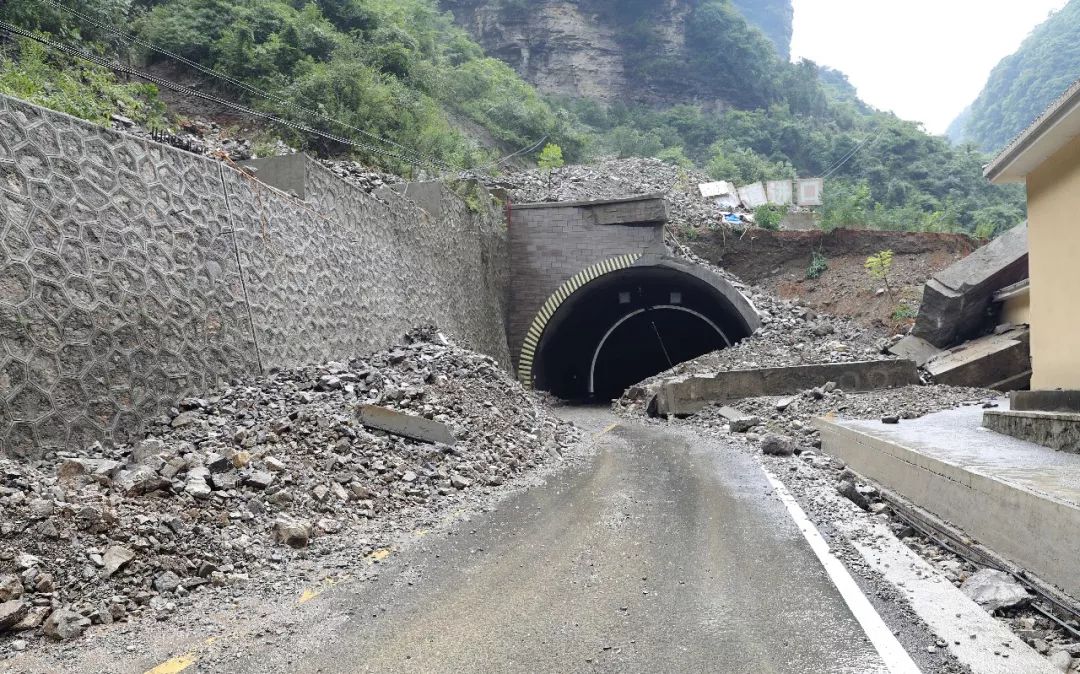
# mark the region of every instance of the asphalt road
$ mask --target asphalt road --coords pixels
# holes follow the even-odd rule
[[[600,436],[597,457],[576,472],[562,474],[501,504],[498,508],[430,537],[391,559],[377,581],[344,585],[318,598],[318,607],[281,642],[251,649],[224,649],[213,660],[232,673],[297,672],[860,672],[884,671],[883,663],[754,460],[745,454],[646,426],[621,425]]]

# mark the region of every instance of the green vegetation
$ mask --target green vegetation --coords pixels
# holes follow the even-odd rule
[[[555,144],[548,143],[543,149],[538,157],[538,167],[545,170],[548,170],[564,166],[565,164],[561,147]]]
[[[949,136],[957,141],[970,141],[986,152],[996,152],[1022,131],[1072,84],[1080,73],[1080,0],[1071,0],[1064,8],[1053,14],[1030,34],[1015,53],[1002,60],[992,71],[984,89],[968,110],[957,119],[949,131]]]
[[[755,209],[754,214],[754,222],[759,227],[770,230],[778,230],[779,226],[787,212],[787,207],[770,204],[765,204]]]
[[[283,98],[455,166],[483,164],[501,151],[482,147],[462,129],[477,126],[504,148],[519,149],[547,135],[572,159],[581,159],[585,140],[531,87],[500,61],[490,58],[430,0],[235,0],[93,0],[79,4],[80,11],[133,31],[144,40]],[[0,8],[0,18],[84,44],[88,41],[98,52],[152,67],[165,57],[128,48],[57,11],[45,11],[35,0],[10,0]],[[367,140],[354,131],[219,83],[227,97],[337,135]],[[292,135],[288,141],[327,154],[351,149],[308,135]],[[361,150],[353,153],[374,165],[404,172],[411,170],[405,161]],[[35,72],[35,86],[50,91],[60,79],[50,72]],[[113,97],[100,96],[102,107]]]
[[[884,250],[868,257],[864,265],[868,273],[873,279],[883,281],[887,291],[892,297],[892,290],[890,285],[888,276],[891,270],[894,255],[892,250]]]
[[[916,318],[917,314],[917,310],[905,303],[901,303],[896,308],[891,315],[892,320],[897,322],[909,320]]]
[[[715,96],[735,106],[721,110],[695,104],[655,107],[619,102],[606,107],[592,100],[563,102],[596,137],[596,154],[673,158],[705,168],[713,178],[740,183],[797,176],[828,176],[822,222],[826,229],[839,226],[970,232],[981,226],[1000,232],[1022,221],[1026,210],[1021,186],[993,186],[984,179],[981,168],[989,158],[971,146],[953,147],[945,138],[930,136],[918,125],[872,109],[860,101],[844,74],[804,61],[793,65],[778,58],[768,41],[745,21],[727,0],[702,0],[687,21],[685,62],[672,55],[661,40],[635,24],[631,75],[646,84],[664,76],[686,88],[684,100],[696,96]]]
[[[793,6],[791,0],[732,0],[734,4],[749,23],[757,27],[770,39],[780,56],[785,60],[789,59],[790,47],[793,31]]]
[[[164,105],[158,100],[156,88],[151,85],[118,83],[111,71],[49,50],[45,47],[33,42],[22,42],[17,53],[9,56],[0,52],[0,92],[46,107],[101,124],[107,124],[112,114],[121,114],[151,127],[163,125],[165,118]]]
[[[356,128],[457,167],[480,166],[547,136],[562,158],[546,148],[538,158],[546,167],[611,155],[658,157],[687,169],[698,166],[717,179],[742,183],[799,176],[827,176],[822,225],[999,233],[1024,219],[1023,187],[989,185],[980,172],[987,157],[970,146],[955,148],[911,123],[866,107],[842,74],[808,62],[788,63],[736,7],[753,16],[747,0],[698,0],[690,4],[678,50],[654,19],[667,9],[647,0],[591,0],[590,8],[605,12],[622,32],[626,68],[634,87],[657,94],[657,100],[710,102],[659,105],[546,99],[503,63],[489,57],[430,0],[83,0],[79,10],[273,95],[345,122],[350,129],[218,82],[212,88],[227,98],[330,132],[379,145]],[[116,111],[146,123],[159,124],[163,113],[151,87],[120,81],[108,72],[12,42],[0,42],[5,67],[0,75],[0,90],[99,121]],[[102,55],[154,69],[163,59],[32,0],[10,0],[0,5],[0,18],[91,47]],[[288,143],[322,154],[350,154],[370,164],[409,175],[415,170],[405,160],[280,128]],[[527,11],[540,0],[489,0],[508,12]],[[790,9],[785,0],[769,0],[758,9],[783,17]]]
[[[821,277],[828,269],[828,265],[827,258],[819,251],[813,251],[811,259],[806,274],[806,279],[816,279]]]

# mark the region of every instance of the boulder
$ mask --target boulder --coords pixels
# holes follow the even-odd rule
[[[867,499],[858,489],[854,481],[849,479],[841,481],[837,488],[838,493],[845,497],[861,509],[867,511],[871,508]]]
[[[23,586],[18,577],[12,574],[7,574],[0,577],[0,602],[6,602],[21,597],[23,593]]]
[[[43,627],[43,633],[50,638],[61,641],[69,640],[79,636],[91,625],[90,620],[75,612],[64,607],[51,613],[45,621]]]
[[[0,632],[10,629],[25,617],[30,607],[30,605],[25,602],[17,600],[13,600],[0,603]]]
[[[1013,579],[1009,574],[992,569],[984,569],[969,577],[960,587],[961,591],[981,606],[991,613],[999,610],[1021,606],[1030,601],[1031,597],[1027,590]]]
[[[106,550],[103,556],[104,565],[103,570],[105,577],[110,577],[125,566],[135,558],[135,553],[127,548],[120,546],[112,546]]]
[[[311,524],[306,521],[283,515],[276,519],[273,525],[274,538],[276,542],[286,544],[294,548],[302,548],[308,545],[311,535]]]
[[[768,434],[761,440],[761,447],[763,454],[774,456],[790,456],[794,454],[794,447],[789,439],[776,434]]]

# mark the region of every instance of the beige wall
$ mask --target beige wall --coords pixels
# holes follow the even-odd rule
[[[1074,139],[1027,177],[1029,220],[1030,314],[1033,377],[1031,387],[1035,389],[1080,389],[1080,137]]]
[[[1029,291],[1025,291],[1004,301],[1003,303],[1000,323],[1009,323],[1016,325],[1030,324],[1030,298]]]

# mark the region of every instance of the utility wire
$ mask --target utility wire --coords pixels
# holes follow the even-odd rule
[[[113,70],[134,76],[185,95],[200,98],[276,124],[322,137],[329,140],[400,160],[406,164],[445,172],[446,166],[421,160],[355,140],[329,133],[304,124],[288,120],[244,106],[138,70],[132,67],[100,57],[82,49],[54,41],[0,20],[0,28],[10,33],[32,40],[50,48]]]
[[[228,75],[202,65],[181,55],[157,46],[129,33],[125,33],[116,27],[102,22],[56,0],[38,0],[41,2],[68,13],[102,30],[112,33],[116,38],[127,41],[154,52],[178,61],[204,74],[221,80],[240,88],[250,94],[277,103],[297,112],[317,118],[330,123],[345,127],[369,139],[397,148],[400,154],[411,155],[414,160],[421,160],[447,171],[462,171],[461,167],[452,165],[399,144],[315,110],[308,109],[289,100],[272,94]]]
[[[521,149],[499,160],[481,166],[473,170],[477,172],[483,172],[490,168],[498,166],[514,157],[531,152],[537,148],[549,138],[549,134],[545,134],[539,141],[527,147]]]
[[[837,171],[859,152],[864,147],[872,141],[874,141],[882,135],[885,130],[884,126],[875,135],[866,139],[849,152],[821,177],[823,178],[827,178]]]

